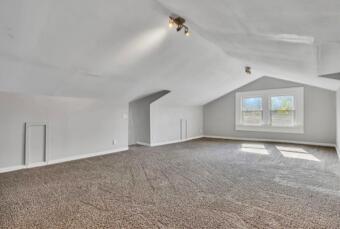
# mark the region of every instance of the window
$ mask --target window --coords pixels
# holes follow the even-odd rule
[[[262,112],[263,114],[262,107],[262,98],[260,97],[253,97],[248,98],[243,98],[242,101],[242,121],[244,124],[251,125],[261,125],[263,121],[263,117]]]
[[[271,125],[274,126],[294,126],[295,115],[294,104],[294,96],[272,96],[270,101],[271,103],[271,115],[270,113],[271,121]]]
[[[303,122],[304,124],[303,117],[304,107],[303,94],[304,96],[303,88],[299,87],[300,88],[292,88],[278,89],[236,93],[236,130],[249,131],[264,131],[273,132],[296,133],[304,133]]]

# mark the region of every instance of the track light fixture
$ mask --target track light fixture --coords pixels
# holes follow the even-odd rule
[[[245,66],[245,71],[247,74],[251,74],[251,67],[249,66]]]
[[[169,27],[171,28],[175,26],[178,28],[176,28],[177,32],[181,31],[184,27],[184,33],[186,36],[190,36],[189,27],[184,24],[186,21],[185,19],[179,16],[170,16],[169,19]]]

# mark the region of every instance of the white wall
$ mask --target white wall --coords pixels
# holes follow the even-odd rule
[[[150,114],[151,120],[151,145],[155,145],[167,143],[181,141],[180,130],[180,120],[183,119],[187,120],[187,138],[193,138],[202,136],[203,132],[203,106],[184,106],[176,105],[160,104],[157,102],[151,104],[151,110]]]
[[[338,73],[340,72],[340,68],[338,60],[339,60],[340,56],[340,44],[334,43],[325,43],[327,44],[322,44],[318,46],[318,74],[321,75],[327,74]]]
[[[263,77],[228,94],[216,100],[209,103],[204,106],[204,135],[237,138],[249,138],[258,139],[281,140],[331,144],[336,144],[336,127],[335,123],[336,117],[336,96],[334,91],[327,90],[300,84],[288,81],[280,80],[268,77]],[[304,86],[305,98],[304,103],[305,107],[304,112],[304,134],[293,134],[275,133],[261,132],[239,131],[235,131],[235,93],[239,91],[248,91],[294,87],[298,86]]]
[[[49,153],[51,161],[55,160],[66,159],[70,157],[85,155],[98,152],[122,149],[127,147],[128,143],[128,122],[127,117],[128,105],[118,105],[105,101],[100,101],[92,99],[80,99],[60,97],[34,96],[30,96],[6,93],[0,92],[0,99],[0,169],[5,168],[22,165],[24,162],[24,128],[25,122],[48,122],[49,130]],[[115,138],[116,144],[112,145]]]

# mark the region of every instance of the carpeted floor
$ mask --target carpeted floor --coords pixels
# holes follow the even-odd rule
[[[110,155],[28,170],[24,170],[0,175],[0,228],[340,228],[340,172],[335,151],[331,148],[295,145],[200,139],[184,143],[151,148],[134,146],[128,151]]]

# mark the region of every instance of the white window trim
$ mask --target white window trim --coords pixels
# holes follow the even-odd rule
[[[266,132],[289,133],[293,133],[304,134],[304,87],[295,87],[293,88],[273,89],[267,90],[263,90],[244,92],[237,92],[235,98],[235,129],[238,131],[247,131]],[[270,96],[294,96],[294,102],[296,118],[295,121],[295,125],[291,127],[279,127],[270,125]],[[245,97],[262,97],[263,121],[263,125],[246,125],[242,124],[242,114],[241,110],[242,106],[242,99]]]

